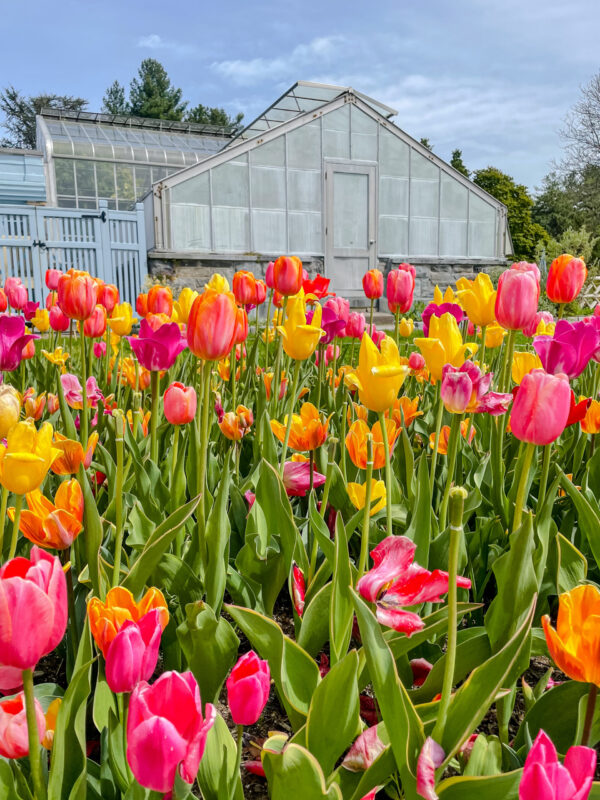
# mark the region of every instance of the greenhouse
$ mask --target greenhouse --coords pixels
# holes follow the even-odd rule
[[[153,184],[189,165],[194,165],[220,150],[232,138],[229,129],[195,123],[148,119],[99,113],[46,109],[37,118],[37,146],[43,153],[47,171],[48,204],[65,208],[96,209],[101,198],[107,200],[109,209],[129,210],[147,194]]]
[[[285,252],[294,253],[332,278],[332,288],[350,296],[362,294],[361,279],[366,270],[378,262],[409,260],[422,264],[473,266],[503,262],[511,247],[505,207],[404,132],[391,121],[396,111],[350,88],[298,82],[222,150],[154,184],[152,203],[155,228],[154,258],[195,260],[197,264],[216,259],[233,264],[248,260],[262,261]]]

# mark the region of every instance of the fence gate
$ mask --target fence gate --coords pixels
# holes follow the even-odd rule
[[[71,268],[84,270],[108,283],[115,283],[119,289],[121,300],[135,305],[135,298],[142,288],[147,271],[147,261],[143,206],[137,203],[135,212],[108,210],[106,201],[100,201],[99,211],[88,211],[42,207],[0,206],[0,266],[3,282],[8,276],[20,277],[33,300],[42,303],[47,292],[45,285],[45,272],[48,267],[66,271]]]

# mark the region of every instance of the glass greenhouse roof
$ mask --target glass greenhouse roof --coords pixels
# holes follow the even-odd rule
[[[266,110],[235,137],[247,139],[260,134],[300,114],[317,109],[326,103],[345,93],[350,92],[359,97],[376,111],[387,118],[395,116],[398,112],[394,109],[366,95],[351,88],[303,81],[298,81]]]

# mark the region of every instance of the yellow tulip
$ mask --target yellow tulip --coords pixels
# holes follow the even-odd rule
[[[43,308],[38,308],[34,316],[31,320],[34,327],[42,333],[47,332],[50,326],[49,319],[49,313],[47,309]]]
[[[535,369],[542,369],[542,364],[540,358],[536,353],[528,352],[522,352],[518,351],[513,354],[512,373],[512,379],[515,384],[520,384],[526,374]]]
[[[214,273],[210,279],[206,285],[205,283],[205,289],[212,289],[218,293],[228,293],[230,289],[229,283],[225,277],[219,273]]]
[[[21,408],[21,403],[19,394],[13,387],[8,384],[0,385],[0,439],[5,438],[9,430],[19,421]]]
[[[428,337],[413,340],[425,359],[427,368],[434,380],[441,380],[444,364],[450,364],[455,367],[460,367],[465,362],[467,355],[473,355],[478,349],[478,345],[471,343],[463,344],[462,337],[455,317],[449,313],[445,313],[440,317],[432,316],[430,320]]]
[[[463,277],[459,278],[456,283],[458,290],[457,294],[461,304],[467,315],[474,325],[482,327],[490,325],[495,321],[495,302],[497,293],[488,274],[482,272],[478,274],[474,280]]]
[[[555,331],[556,326],[556,322],[547,322],[543,319],[540,319],[536,331],[535,335],[544,335],[553,336]]]
[[[54,459],[58,456],[60,451],[52,446],[53,430],[52,425],[46,423],[37,431],[32,420],[28,419],[13,426],[8,433],[6,446],[0,444],[0,484],[13,493],[22,495],[39,488],[45,477]]]
[[[414,328],[414,322],[412,318],[402,318],[399,323],[399,335],[406,338],[410,337],[413,332]]]
[[[69,353],[63,351],[63,347],[58,347],[52,352],[44,350],[41,351],[45,358],[46,358],[52,363],[63,368],[65,367],[67,361],[70,357]]]
[[[505,329],[496,322],[494,322],[486,328],[485,343],[487,349],[494,349],[501,346],[504,338],[507,332]]]
[[[433,304],[440,305],[444,303],[455,303],[460,304],[458,296],[454,292],[451,286],[447,287],[443,295],[438,285],[436,285],[434,289],[434,293]]]
[[[371,507],[370,516],[372,516],[386,506],[386,489],[384,481],[371,479]],[[359,510],[364,508],[366,500],[366,484],[352,483],[348,483],[347,488],[348,495],[353,505]],[[380,501],[373,505],[375,499]]]
[[[123,302],[115,306],[111,315],[108,321],[108,325],[115,334],[119,336],[125,336],[130,334],[134,323],[138,321],[133,316],[133,308],[129,303]]]
[[[174,320],[181,324],[187,324],[188,319],[192,305],[199,293],[188,287],[184,287],[181,291],[178,298],[174,303]]]
[[[358,388],[360,402],[371,411],[382,412],[392,406],[405,379],[410,371],[409,367],[401,363],[397,346],[394,340],[387,336],[383,339],[379,350],[368,334],[364,333],[362,338],[359,356],[359,363],[355,372],[347,376],[347,383]]]
[[[305,360],[313,354],[324,332],[321,328],[322,309],[319,304],[315,304],[313,317],[309,325],[306,320],[306,306],[304,293],[302,289],[298,294],[288,298],[286,319],[284,325],[276,328],[283,338],[283,349],[288,356],[296,360]]]

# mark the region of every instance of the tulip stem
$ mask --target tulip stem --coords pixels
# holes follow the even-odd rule
[[[205,535],[206,503],[206,483],[208,447],[210,399],[211,377],[211,361],[205,361],[202,368],[202,384],[203,392],[201,416],[199,460],[197,492],[201,495],[197,513],[198,525],[198,541],[200,562],[203,570],[205,565]]]
[[[452,417],[449,439],[447,465],[447,474],[445,487],[439,514],[439,526],[440,532],[444,531],[446,527],[448,504],[451,487],[454,477],[458,446],[460,439],[460,426],[462,418],[462,414],[453,414]]]
[[[236,374],[237,370],[236,353],[236,344],[234,344],[230,353],[229,361],[230,379],[230,390],[232,401],[232,410],[235,411],[236,405]]]
[[[295,403],[298,385],[301,362],[300,360],[295,360],[292,384],[289,402],[285,434],[281,458],[280,469],[280,474],[283,479],[285,462],[286,458],[292,423],[293,411]]]
[[[430,474],[430,491],[433,496],[434,487],[437,462],[439,440],[444,407],[440,397],[439,382],[436,387],[437,409],[435,424],[435,429],[434,446],[433,450]]]
[[[546,495],[549,472],[552,446],[550,443],[544,446],[543,451],[542,470],[538,495],[538,500],[536,509],[536,513],[539,514],[543,505]]]
[[[47,792],[42,776],[40,752],[40,741],[35,704],[33,673],[32,669],[25,669],[22,673],[28,733],[29,755],[31,775],[34,788],[34,794],[35,800],[46,800]]]
[[[513,534],[521,525],[524,505],[529,473],[536,448],[535,444],[528,442],[526,445],[524,454],[521,475],[520,473],[516,498],[512,529]]]
[[[77,627],[76,622],[76,614],[73,583],[73,549],[71,546],[69,549],[60,551],[60,559],[65,573],[67,588],[67,597],[69,628],[69,640],[72,662],[71,670],[73,669],[76,659],[79,644]]]
[[[483,325],[481,329],[481,335],[482,343],[479,361],[480,365],[481,372],[484,373],[485,371],[485,366],[486,344],[486,334],[487,326]]]
[[[338,440],[332,436],[329,441],[328,450],[328,462],[323,494],[321,502],[320,513],[321,519],[325,518],[333,470],[335,463],[335,455]],[[312,544],[311,557],[309,566],[308,581],[309,587],[316,572],[316,567],[318,552],[318,543],[315,535]]]
[[[582,734],[581,745],[587,747],[589,742],[595,711],[598,688],[595,684],[590,684],[590,690],[588,696],[585,720]]]
[[[17,545],[20,518],[23,499],[23,495],[16,495],[14,516],[11,541],[10,546],[8,560],[10,560],[15,556]]]
[[[270,327],[271,321],[270,316],[271,312],[271,308],[273,296],[273,289],[270,289],[268,302],[266,319],[265,336],[265,365],[264,369],[265,373],[268,372],[269,364]]]
[[[154,369],[151,373],[151,436],[151,459],[156,465],[158,462],[158,450],[157,429],[158,422],[159,378],[159,372]]]
[[[345,401],[342,408],[341,430],[340,439],[341,444],[340,451],[340,468],[345,485],[347,481],[346,452],[345,440],[346,441],[347,414],[348,410],[348,402]]]
[[[88,436],[88,413],[87,390],[87,371],[86,358],[85,339],[83,322],[80,322],[80,329],[81,351],[81,362],[82,382],[83,386],[82,395],[81,424],[80,428],[81,432],[81,441],[84,451],[87,446]]]
[[[395,341],[397,345],[398,347],[399,345],[399,312],[400,314],[399,308],[398,308],[395,313]]]
[[[373,460],[373,437],[370,432],[366,438],[366,446],[367,458],[366,469],[365,500],[359,564],[357,579],[357,583],[366,571],[369,546],[370,518],[371,512],[371,487],[374,461]],[[384,433],[384,438],[386,437],[386,433]]]
[[[370,303],[370,308],[369,329],[369,334],[372,339],[373,336],[373,324],[374,302],[374,298],[371,298]]]
[[[124,431],[125,421],[122,412],[115,412],[116,432],[116,456],[117,460],[116,469],[115,496],[115,525],[116,529],[114,562],[112,580],[112,587],[118,586],[120,577],[121,558],[123,537],[123,489],[124,473],[123,469],[124,457]],[[152,378],[159,373],[152,372]]]
[[[243,732],[244,726],[238,724],[237,727],[236,754],[236,762],[233,777],[230,795],[230,800],[234,800],[237,786],[238,778],[241,778],[240,774],[243,744]]]
[[[454,487],[450,493],[450,532],[448,574],[448,632],[445,665],[441,696],[436,723],[432,736],[436,742],[442,741],[447,716],[450,704],[455,670],[457,639],[457,602],[458,590],[457,586],[458,562],[463,529],[462,519],[467,491],[462,487]]]
[[[283,351],[283,337],[279,334],[275,363],[274,372],[275,391],[272,391],[271,398],[273,415],[275,415],[277,410],[279,398],[279,390],[281,379],[281,363]],[[286,295],[283,300],[282,309],[281,326],[285,324],[288,299]]]
[[[387,531],[388,535],[392,535],[392,481],[391,470],[390,449],[385,417],[383,412],[379,412],[378,416],[383,439],[385,459],[386,496]]]
[[[0,509],[0,562],[2,559],[4,540],[4,533],[6,521],[6,514],[8,498],[9,491],[4,486],[2,489],[2,495]]]

